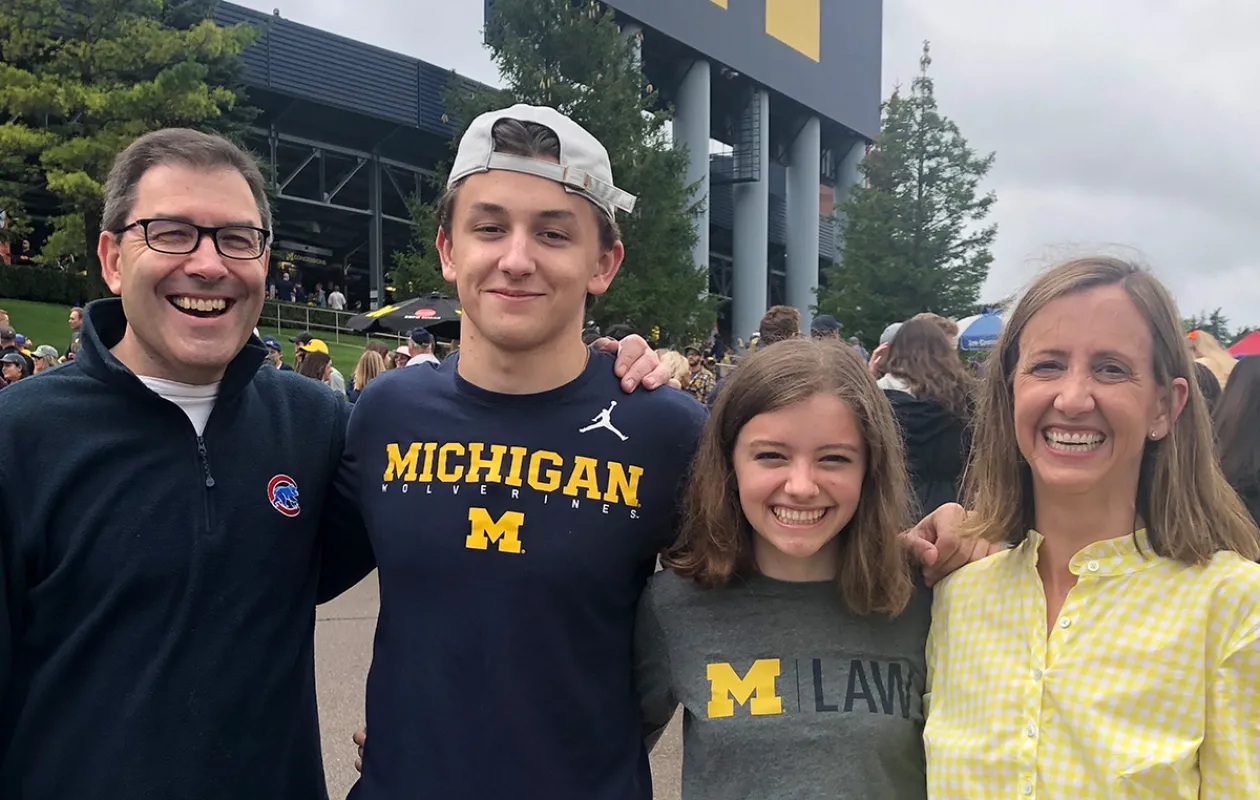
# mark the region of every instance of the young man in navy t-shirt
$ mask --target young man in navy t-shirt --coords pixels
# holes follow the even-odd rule
[[[367,726],[371,733],[353,800],[424,797],[445,800],[638,800],[651,797],[651,782],[632,676],[632,635],[635,604],[659,550],[674,537],[677,495],[704,419],[703,407],[675,389],[623,394],[608,356],[590,351],[581,341],[587,297],[605,292],[624,258],[614,213],[631,211],[636,199],[615,187],[606,150],[589,132],[551,108],[517,106],[478,117],[463,137],[439,211],[437,242],[445,277],[457,285],[463,313],[460,351],[437,369],[391,371],[374,381],[359,399],[350,425],[342,477],[361,505],[379,567],[381,606],[367,691]]]

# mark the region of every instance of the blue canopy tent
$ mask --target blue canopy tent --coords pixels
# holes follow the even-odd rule
[[[964,351],[977,351],[993,349],[996,345],[1003,328],[1003,319],[996,313],[986,313],[965,318],[958,321],[959,332],[958,347]]]

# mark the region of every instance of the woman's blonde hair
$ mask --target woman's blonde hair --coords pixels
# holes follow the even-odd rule
[[[1237,362],[1224,346],[1211,334],[1202,330],[1191,331],[1186,337],[1193,357],[1196,362],[1205,365],[1215,376],[1223,389],[1226,385]]]
[[[663,350],[657,352],[660,363],[668,367],[671,371],[671,378],[678,380],[682,386],[686,386],[691,374],[689,362],[685,356],[675,350]]]
[[[1112,285],[1121,286],[1148,325],[1152,341],[1153,374],[1157,385],[1166,390],[1177,377],[1187,381],[1189,388],[1188,403],[1172,423],[1167,436],[1158,441],[1147,441],[1139,478],[1136,507],[1155,553],[1189,564],[1203,563],[1219,550],[1235,551],[1251,561],[1260,558],[1260,534],[1224,477],[1216,459],[1210,416],[1194,376],[1192,362],[1174,302],[1166,289],[1148,272],[1120,259],[1102,256],[1071,260],[1039,276],[1013,310],[986,367],[976,417],[972,457],[964,477],[964,493],[973,512],[967,524],[969,531],[991,541],[1022,542],[1034,525],[1035,513],[1030,467],[1018,449],[1014,421],[1013,377],[1020,357],[1020,337],[1026,325],[1046,305],[1063,296]]]
[[[364,351],[357,363],[353,374],[354,388],[361,392],[368,384],[372,380],[386,370],[385,362],[380,353],[374,348],[369,348]]]
[[[742,510],[732,454],[741,429],[756,416],[791,406],[822,392],[836,396],[851,409],[860,427],[866,453],[866,468],[859,504],[851,521],[841,531],[836,585],[847,607],[859,614],[900,612],[909,600],[913,586],[910,568],[897,537],[908,525],[909,487],[900,436],[890,405],[857,353],[843,342],[798,338],[775,343],[746,356],[727,380],[703,432],[686,489],[684,521],[678,542],[665,553],[663,564],[709,588],[724,585],[735,576],[756,573],[752,544],[753,530]]]

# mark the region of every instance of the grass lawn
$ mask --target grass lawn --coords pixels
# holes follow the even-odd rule
[[[9,313],[12,326],[19,333],[28,337],[36,344],[51,344],[62,354],[69,341],[70,331],[67,323],[69,308],[65,306],[0,298],[0,307]],[[342,332],[338,335],[331,331],[312,331],[327,343],[335,366],[347,379],[353,371],[368,339],[364,336]],[[301,331],[272,327],[260,327],[260,333],[274,336],[282,342],[285,361],[292,364],[295,347],[288,340]],[[392,347],[398,346],[399,340],[394,337],[374,336]]]

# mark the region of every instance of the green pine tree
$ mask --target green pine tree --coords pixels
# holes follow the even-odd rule
[[[73,0],[8,0],[0,6],[0,131],[0,208],[8,214],[10,225],[0,235],[15,241],[31,232],[31,211],[49,213],[53,232],[35,260],[47,263],[69,255],[95,276],[95,255],[104,180],[116,155],[137,136],[162,127],[185,126],[224,133],[234,138],[253,115],[241,99],[238,55],[258,34],[251,26],[218,27],[209,17],[214,0]]]
[[[627,322],[644,332],[659,328],[661,341],[678,345],[707,335],[715,317],[716,301],[707,297],[707,267],[692,263],[696,201],[693,188],[685,185],[686,153],[669,145],[665,132],[669,114],[659,110],[656,92],[645,81],[636,61],[636,43],[623,36],[611,10],[596,2],[573,3],[568,0],[494,0],[487,22],[489,47],[506,85],[505,90],[454,91],[447,101],[453,117],[465,125],[480,113],[518,102],[555,107],[588,129],[608,150],[617,184],[639,198],[634,214],[618,216],[627,257],[609,292],[600,298],[590,316],[602,325]],[[435,231],[431,208],[418,207],[416,241],[410,251],[396,257],[392,280],[397,294],[431,289],[436,261],[431,245]]]
[[[881,131],[861,167],[866,182],[838,207],[845,214],[842,261],[826,269],[818,295],[817,311],[834,315],[855,335],[871,345],[886,325],[928,310],[956,318],[973,312],[992,259],[990,248],[996,236],[996,225],[982,225],[997,198],[991,193],[981,193],[978,186],[993,164],[994,154],[978,155],[968,144],[956,125],[940,113],[928,69],[931,63],[929,44],[924,43],[919,72],[906,96],[898,88],[883,105]]]

